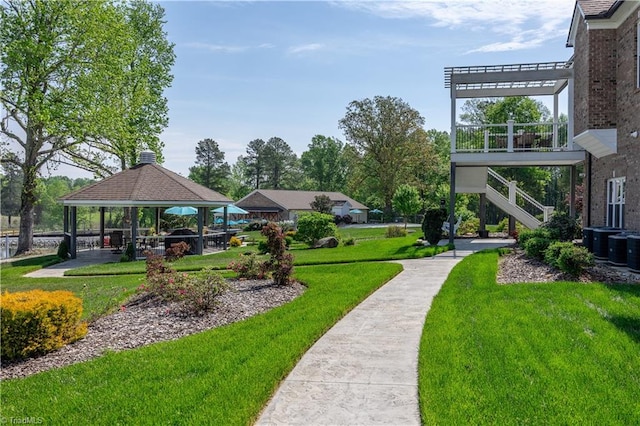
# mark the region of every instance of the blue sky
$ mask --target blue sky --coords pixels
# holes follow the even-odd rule
[[[565,46],[574,5],[574,0],[465,0],[425,1],[416,2],[345,1],[323,2],[300,1],[206,2],[180,1],[159,2],[165,9],[167,37],[175,44],[176,61],[173,86],[165,92],[169,102],[170,124],[161,137],[165,144],[165,167],[186,176],[195,159],[195,145],[205,137],[216,140],[230,164],[244,153],[248,141],[258,138],[282,137],[299,156],[317,133],[345,140],[338,126],[349,102],[379,95],[400,97],[425,117],[427,129],[450,130],[450,103],[448,90],[444,88],[444,66],[453,66],[542,62],[567,60],[573,51]]]

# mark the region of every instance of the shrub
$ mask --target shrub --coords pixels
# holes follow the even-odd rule
[[[497,224],[496,229],[497,232],[505,232],[505,230],[508,230],[509,217],[505,217]]]
[[[262,254],[266,254],[268,251],[267,241],[260,241],[258,242],[258,246],[257,248],[259,253]]]
[[[460,225],[458,231],[459,234],[476,234],[480,227],[480,222],[479,218],[474,217],[463,221]]]
[[[169,301],[183,301],[182,309],[187,312],[198,314],[211,309],[214,305],[215,298],[228,289],[229,285],[220,273],[214,271],[210,268],[206,268],[199,274],[178,273],[167,265],[161,256],[147,252],[146,265],[147,271],[146,284],[139,286],[138,291],[145,292]]]
[[[190,247],[186,242],[182,241],[180,242],[171,244],[171,246],[165,250],[165,257],[168,262],[172,262],[181,258],[185,256],[185,254],[189,251]]]
[[[320,239],[329,236],[335,236],[337,232],[337,228],[331,215],[314,212],[310,213],[303,213],[299,216],[298,223],[298,229],[296,235],[296,239],[312,246]]]
[[[442,224],[447,218],[446,210],[442,209],[431,209],[426,211],[422,224],[422,229],[425,239],[432,245],[437,245],[442,237]]]
[[[347,214],[347,215],[342,216],[341,221],[345,224],[349,224],[353,223],[353,219],[352,216]]]
[[[351,237],[349,237],[343,241],[343,245],[346,246],[351,246],[355,245],[355,238]]]
[[[236,272],[238,278],[253,279],[263,279],[264,277],[263,262],[260,261],[255,253],[250,253],[246,254],[240,254],[239,260],[231,262],[227,267],[235,272]]]
[[[542,227],[537,229],[533,230],[524,229],[517,234],[518,237],[517,240],[518,243],[521,248],[525,248],[525,246],[528,240],[535,237],[551,240],[553,239],[550,234],[549,231]]]
[[[561,248],[557,262],[557,265],[560,270],[569,274],[575,277],[579,276],[586,267],[593,266],[594,262],[593,254],[584,247],[572,245]]]
[[[57,255],[60,259],[67,260],[69,257],[69,251],[68,246],[66,242],[67,241],[63,239],[58,246]]]
[[[545,251],[544,255],[544,259],[545,263],[557,268],[561,250],[567,247],[573,246],[573,243],[569,242],[563,242],[557,241],[551,243]]]
[[[275,285],[285,285],[290,283],[290,277],[293,272],[293,256],[286,252],[286,244],[282,230],[276,223],[268,223],[262,230],[262,234],[268,238],[266,243],[270,256],[269,260],[265,261],[263,269],[265,271],[271,272]],[[316,214],[324,216],[331,221],[332,217],[329,215]],[[329,223],[335,228],[335,224]]]
[[[5,293],[0,295],[1,347],[1,355],[3,360],[19,359],[50,352],[85,336],[87,332],[87,324],[80,321],[82,314],[82,300],[75,296],[69,291],[53,291],[33,290],[28,292]]]
[[[258,220],[248,224],[244,227],[244,231],[246,232],[255,231],[260,231],[268,222],[265,220]]]
[[[562,241],[570,241],[579,236],[581,229],[578,223],[578,221],[567,214],[563,214],[555,213],[548,222],[543,225],[543,228],[549,231],[552,239]]]
[[[200,273],[186,277],[180,297],[185,302],[182,308],[186,311],[197,314],[211,310],[215,305],[217,297],[230,288],[229,284],[220,273],[213,270],[209,267],[203,269]]]
[[[545,257],[545,252],[547,248],[548,248],[552,241],[547,238],[539,236],[534,236],[534,237],[527,239],[526,243],[524,243],[524,249],[527,255],[542,261]]]
[[[407,235],[407,231],[402,227],[394,225],[391,225],[386,228],[385,237],[388,238],[403,237]]]
[[[229,241],[229,246],[232,247],[238,247],[242,246],[242,241],[238,238],[234,236],[232,236]]]
[[[120,261],[123,262],[127,262],[135,260],[136,254],[135,256],[135,251],[134,247],[132,243],[128,243],[124,253],[122,255]]]

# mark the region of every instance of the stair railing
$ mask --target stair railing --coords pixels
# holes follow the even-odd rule
[[[541,213],[543,216],[543,222],[547,222],[550,218],[555,208],[551,206],[544,206],[528,194],[518,187],[516,181],[509,181],[489,167],[488,169],[488,175],[502,186],[498,188],[492,185],[495,190],[506,195],[511,205],[519,206],[534,217]],[[504,191],[500,190],[504,188]]]

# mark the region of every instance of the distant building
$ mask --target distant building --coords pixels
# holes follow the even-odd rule
[[[235,203],[235,205],[249,212],[251,217],[273,221],[294,220],[300,212],[312,212],[311,203],[315,202],[315,196],[326,195],[333,202],[332,214],[341,216],[350,215],[355,223],[367,223],[368,207],[339,192],[309,191],[283,190],[273,190],[257,189]]]

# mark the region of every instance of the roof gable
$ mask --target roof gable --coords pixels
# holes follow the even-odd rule
[[[122,171],[100,181],[61,197],[61,201],[66,205],[86,205],[90,204],[106,206],[125,205],[170,205],[217,206],[231,203],[234,201],[219,193],[196,183],[155,163],[141,163],[129,169]]]

